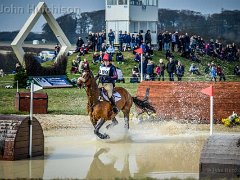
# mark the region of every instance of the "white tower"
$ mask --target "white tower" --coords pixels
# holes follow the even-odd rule
[[[149,30],[151,31],[152,43],[153,44],[157,44],[157,33],[158,11],[158,0],[105,0],[106,2],[106,16],[105,14],[106,20],[106,33],[108,34],[111,28],[115,34],[115,41],[117,44],[118,40],[118,36],[120,29],[124,34],[124,30],[125,31],[136,34],[140,32],[141,31],[143,35]]]

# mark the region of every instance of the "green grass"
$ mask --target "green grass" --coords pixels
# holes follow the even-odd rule
[[[74,87],[75,88],[65,88],[49,89],[45,89],[38,92],[44,92],[48,94],[48,112],[52,114],[71,114],[80,115],[78,114],[86,115],[86,107],[87,99],[86,95],[85,90]],[[192,62],[179,56],[179,54],[174,54],[176,60],[181,60],[185,67],[185,75],[182,81],[207,81],[210,79],[204,75],[204,70],[207,64],[208,63],[214,61],[216,64],[221,63],[225,74],[226,75],[232,75],[234,66],[240,62],[231,62],[231,63],[212,58],[206,56],[201,58],[201,63],[196,63],[199,69],[202,74],[201,76],[193,75],[188,72],[189,67]],[[15,103],[16,89],[4,89],[5,85],[11,84],[12,86],[14,77],[13,75],[8,75],[0,78],[0,114],[20,114],[15,109]],[[126,62],[125,64],[114,64],[122,69],[123,73],[125,77],[130,77],[133,66],[137,64],[133,60],[133,53],[123,52]],[[129,91],[132,96],[135,96],[137,88],[137,84],[133,84],[129,83],[129,79],[126,79],[126,83],[115,84],[117,86],[121,86],[125,88]],[[69,79],[78,78],[80,74],[71,74],[70,71],[72,60],[76,58],[77,54],[73,54],[68,58],[67,75]],[[85,58],[88,59],[91,68],[96,75],[99,65],[92,65],[92,53],[88,54],[81,58]],[[167,63],[167,60],[165,58],[165,54],[161,52],[155,52],[154,54],[153,61],[157,64],[160,58],[164,59],[164,62]],[[227,77],[227,81],[239,81],[240,77],[232,76],[231,77]],[[46,66],[51,66],[53,62],[48,62],[43,65]],[[29,90],[24,89],[20,89],[19,92],[29,92]]]

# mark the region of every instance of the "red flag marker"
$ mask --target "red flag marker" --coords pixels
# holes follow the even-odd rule
[[[142,48],[139,48],[135,50],[134,51],[140,54],[143,54],[143,52]]]
[[[214,93],[213,91],[213,87],[212,85],[209,87],[201,90],[202,94],[203,93],[210,96],[210,135],[214,134],[213,133],[213,114],[214,116],[213,109],[213,97]]]
[[[212,84],[210,87],[206,88],[201,90],[201,92],[207,95],[212,96],[214,95],[213,88]]]

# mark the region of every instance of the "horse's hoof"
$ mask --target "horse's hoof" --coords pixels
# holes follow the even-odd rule
[[[129,129],[129,125],[124,125],[125,130],[126,129]]]
[[[111,124],[110,124],[106,126],[106,129],[109,129],[111,126]]]
[[[104,136],[104,139],[110,139],[110,136],[107,134],[102,135]]]

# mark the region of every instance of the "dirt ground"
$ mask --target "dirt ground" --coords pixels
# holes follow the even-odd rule
[[[34,116],[40,123],[43,129],[45,137],[46,136],[59,136],[68,135],[72,136],[76,135],[80,135],[84,134],[84,131],[93,131],[93,127],[88,116],[78,115],[62,115],[44,114],[35,114]]]

